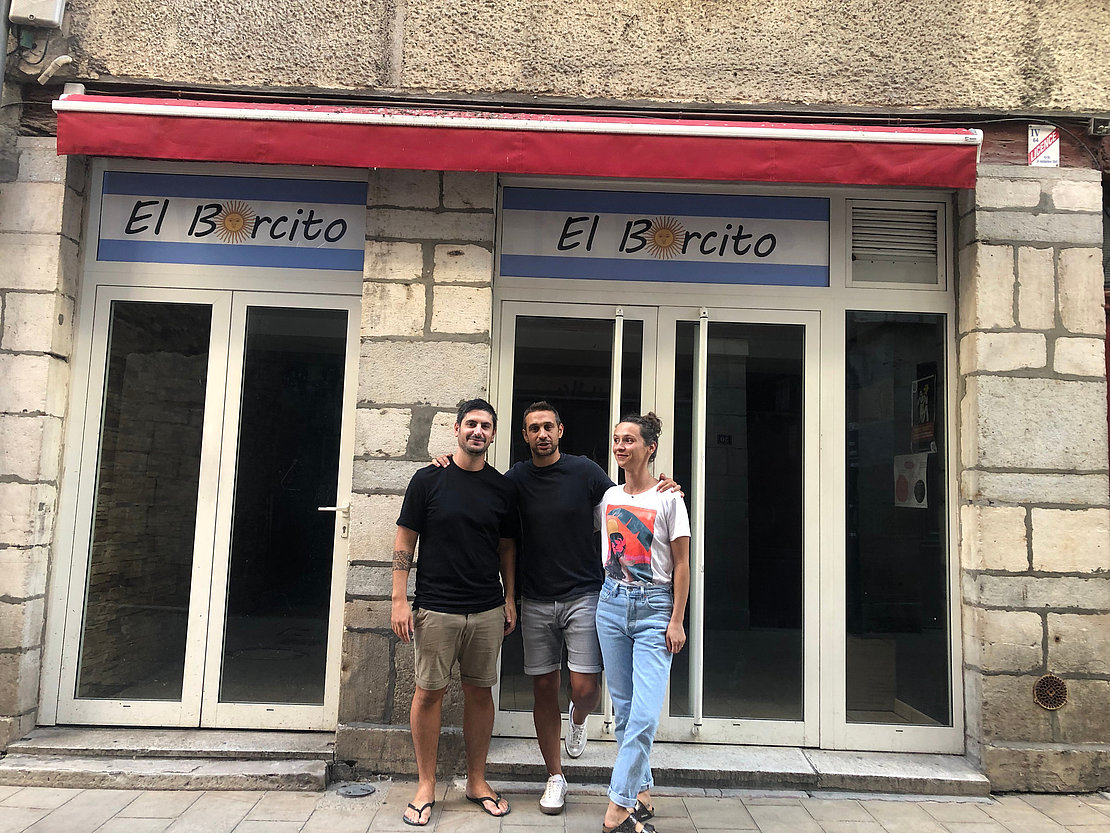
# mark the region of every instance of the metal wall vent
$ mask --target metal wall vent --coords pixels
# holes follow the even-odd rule
[[[944,242],[944,204],[867,201],[850,201],[850,283],[868,285],[882,284],[943,286]]]
[[[1057,710],[1067,703],[1068,695],[1068,689],[1065,681],[1054,674],[1046,674],[1038,679],[1034,684],[1033,689],[1034,700],[1038,705],[1047,710]]]

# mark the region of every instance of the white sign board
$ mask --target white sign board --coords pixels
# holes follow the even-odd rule
[[[365,182],[110,171],[104,172],[97,259],[103,261],[315,269],[362,272],[363,264],[367,186]]]
[[[826,198],[507,187],[503,190],[500,274],[504,277],[779,285],[784,286],[827,286],[829,282],[829,202]]]
[[[1028,125],[1028,165],[1035,166],[1060,167],[1060,152],[1059,131],[1052,125]]]

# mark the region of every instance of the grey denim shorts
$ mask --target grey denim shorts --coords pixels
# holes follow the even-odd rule
[[[523,599],[521,605],[521,625],[524,647],[524,670],[527,675],[538,676],[560,669],[562,664],[562,646],[566,645],[569,670],[581,673],[599,673],[604,669],[595,623],[598,593],[591,593],[564,602]]]

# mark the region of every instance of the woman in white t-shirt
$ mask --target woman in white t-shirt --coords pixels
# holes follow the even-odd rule
[[[660,492],[648,468],[657,451],[662,423],[654,413],[625,417],[614,429],[612,453],[625,475],[625,483],[608,489],[599,507],[602,536],[602,559],[606,575],[597,608],[596,621],[614,713],[618,750],[608,792],[609,802],[603,824],[604,833],[642,833],[653,828],[643,823],[654,816],[649,789],[653,786],[649,759],[673,657],[687,642],[683,622],[690,584],[689,551],[690,529],[687,510],[679,492]]]

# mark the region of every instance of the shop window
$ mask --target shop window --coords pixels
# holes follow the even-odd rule
[[[951,725],[950,637],[948,615],[948,491],[946,413],[945,324],[944,315],[848,311],[846,325],[847,486],[846,595],[847,629],[846,706],[849,723]]]

